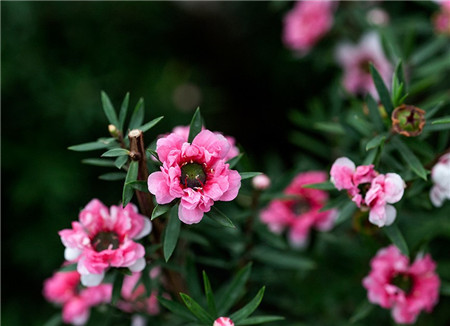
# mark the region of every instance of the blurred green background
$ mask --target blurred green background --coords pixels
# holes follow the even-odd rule
[[[117,108],[128,90],[131,94],[132,106],[142,95],[146,102],[146,121],[164,115],[163,121],[146,135],[147,142],[181,124],[188,124],[195,108],[200,106],[208,128],[234,136],[247,154],[255,170],[264,170],[267,156],[273,152],[283,168],[292,168],[301,152],[287,140],[289,131],[293,128],[286,115],[291,108],[303,109],[311,99],[327,96],[332,83],[341,73],[333,61],[333,52],[319,50],[301,60],[292,55],[281,43],[282,18],[292,4],[285,2],[1,2],[2,60],[2,324],[6,326],[23,325],[41,325],[57,311],[41,297],[42,283],[63,262],[63,247],[56,231],[68,227],[79,211],[91,198],[98,197],[108,205],[117,203],[121,193],[121,184],[97,180],[103,169],[79,163],[87,154],[68,151],[68,146],[94,140],[107,135],[107,124],[100,105],[100,90],[106,91]],[[417,3],[386,3],[392,15],[407,13],[428,18],[433,10]],[[359,33],[350,30],[334,31],[317,46],[332,49],[340,33],[358,39]],[[324,167],[331,162],[312,155]]]

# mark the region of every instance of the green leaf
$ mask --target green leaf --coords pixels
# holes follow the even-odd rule
[[[131,200],[133,196],[134,191],[132,186],[128,185],[131,182],[137,180],[139,162],[137,161],[131,161],[129,165],[129,167],[124,184],[122,198],[122,204],[124,208]]]
[[[203,271],[204,290],[205,292],[209,312],[214,316],[218,315],[217,314],[217,312],[214,296],[211,287],[208,277],[205,271]]]
[[[218,314],[223,315],[234,305],[239,298],[244,289],[246,283],[249,278],[251,272],[251,268],[252,264],[248,263],[245,267],[240,270],[231,282],[231,283],[224,288],[222,295],[218,296],[217,304],[218,310],[219,308]]]
[[[309,151],[314,154],[325,159],[329,159],[329,148],[323,142],[319,140],[315,137],[311,136],[308,134],[295,131],[290,134],[290,141],[294,144],[303,149]]]
[[[314,261],[308,258],[302,257],[301,255],[288,253],[285,251],[281,251],[265,246],[259,246],[254,248],[251,252],[251,256],[256,260],[263,262],[271,266],[277,266],[277,267],[295,270],[310,270],[316,268],[316,265]]]
[[[376,131],[383,131],[384,127],[382,118],[379,110],[378,105],[370,94],[368,94],[366,98],[366,101],[369,112],[369,116],[373,123]]]
[[[395,70],[394,75],[397,79],[398,83],[405,85],[405,80],[403,66],[402,60],[399,60],[396,66]],[[406,92],[406,87],[405,90]]]
[[[357,207],[352,201],[348,201],[342,208],[340,208],[338,212],[338,216],[336,220],[335,225],[336,226],[343,223],[352,217],[354,213],[357,209]]]
[[[119,169],[121,169],[128,161],[128,156],[120,156],[114,161],[113,166],[115,166]]]
[[[255,177],[255,176],[263,174],[260,172],[240,172],[241,180],[243,180]]]
[[[131,130],[135,129],[138,127],[142,125],[144,117],[144,99],[141,97],[136,105],[132,115],[130,119],[130,121],[128,129]]]
[[[102,141],[98,141],[96,142],[92,142],[76,145],[68,147],[69,150],[78,151],[89,151],[103,149],[108,147],[109,145],[109,143],[101,142]]]
[[[127,92],[122,103],[119,115],[119,130],[123,132],[124,123],[126,118],[127,113],[129,104],[129,97],[130,93],[128,92]]]
[[[196,320],[189,311],[189,310],[185,308],[185,307],[178,303],[160,296],[158,296],[158,300],[162,305],[175,314],[185,319],[193,321]]]
[[[419,65],[420,64],[426,60],[432,57],[443,48],[448,45],[448,39],[444,36],[440,36],[442,37],[432,38],[431,41],[420,48],[412,55],[410,60],[411,64],[415,65]]]
[[[412,171],[418,175],[421,179],[427,180],[427,173],[425,169],[419,160],[411,150],[403,143],[401,139],[394,137],[391,142],[394,146],[399,152],[406,164],[408,164]]]
[[[125,184],[128,186],[131,186],[132,188],[141,192],[148,193],[149,193],[147,182],[142,180],[135,180],[137,181],[133,181]]]
[[[200,112],[200,108],[198,107],[195,112],[191,121],[190,125],[188,141],[191,144],[196,135],[202,131],[202,125],[203,127],[202,118]]]
[[[316,122],[318,123],[314,123],[314,129],[328,133],[332,134],[341,135],[345,135],[345,131],[341,124],[334,122]]]
[[[427,109],[425,115],[425,119],[427,120],[431,118],[443,107],[444,103],[444,101],[441,101],[436,104],[430,109]]]
[[[159,205],[156,205],[152,212],[151,220],[153,220],[158,217],[164,214],[168,211],[169,211],[172,206],[169,204],[163,205],[157,204]]]
[[[102,154],[101,157],[113,157],[124,156],[124,155],[128,156],[130,152],[129,150],[122,148],[113,148]]]
[[[126,274],[117,271],[115,274],[113,285],[113,288],[111,300],[111,304],[114,305],[117,303],[121,295],[122,286],[125,275]]]
[[[205,213],[207,216],[216,222],[223,226],[231,228],[236,228],[232,221],[223,213],[218,209],[214,206],[212,206],[209,212]]]
[[[448,117],[441,118],[437,120],[434,120],[432,123],[432,125],[439,124],[446,124],[450,123],[450,116],[446,116]]]
[[[249,318],[248,318],[236,323],[235,325],[238,326],[250,325],[254,325],[271,322],[275,321],[284,320],[285,318],[281,316],[257,316]]]
[[[389,117],[394,109],[389,92],[384,82],[379,73],[376,69],[371,63],[370,65],[370,69],[373,80],[378,93],[380,98],[380,100],[384,107]]]
[[[230,169],[234,168],[239,161],[240,161],[244,154],[245,153],[240,153],[240,154],[233,158],[232,158],[226,162],[229,164],[229,169]]]
[[[122,180],[126,178],[126,173],[120,172],[110,172],[112,173],[107,173],[99,176],[99,179],[107,181],[113,181]]]
[[[181,222],[178,216],[178,205],[174,205],[176,206],[172,207],[167,225],[165,229],[163,248],[164,256],[166,262],[168,262],[175,248],[179,237]]]
[[[63,272],[76,271],[77,269],[77,263],[73,263],[75,264],[71,264],[61,267],[59,270],[59,272]]]
[[[181,293],[180,294],[180,295],[187,308],[189,309],[200,322],[205,323],[209,325],[211,325],[214,321],[213,317],[205,310],[194,300],[189,296],[187,294]]]
[[[109,160],[105,159],[100,159],[92,158],[90,159],[85,159],[81,161],[83,164],[87,164],[96,166],[107,167],[113,167],[115,166],[114,161]]]
[[[393,225],[383,228],[387,236],[391,241],[404,255],[409,256],[409,251],[405,240],[402,234],[398,228],[397,225]]]
[[[52,316],[43,326],[58,326],[62,324],[62,316],[61,312],[59,312]]]
[[[162,116],[157,118],[156,118],[137,128],[143,132],[145,132],[149,130],[162,120],[164,117]]]
[[[234,322],[238,322],[246,318],[254,312],[260,304],[264,295],[265,287],[263,286],[258,292],[254,298],[247,304],[243,307],[237,311],[230,315],[230,320],[231,318]]]
[[[141,275],[141,282],[144,286],[146,290],[146,294],[148,298],[151,296],[152,292],[152,280],[150,276],[151,266],[152,265],[147,264],[144,270]],[[146,254],[149,254],[147,251]]]
[[[360,304],[350,319],[350,323],[355,323],[363,319],[368,316],[375,306],[367,301],[365,301],[361,304]]]
[[[120,127],[119,122],[114,108],[107,94],[103,91],[101,91],[101,99],[104,112],[110,124],[112,124],[118,128]]]
[[[366,145],[366,151],[376,148],[382,144],[383,144],[386,138],[386,136],[380,134],[371,139]]]
[[[325,182],[310,184],[306,184],[301,187],[303,188],[313,189],[330,190],[336,190],[335,186],[334,185],[331,181],[327,181]]]

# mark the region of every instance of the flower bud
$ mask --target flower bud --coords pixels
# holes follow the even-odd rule
[[[403,104],[395,109],[392,113],[391,120],[392,118],[392,125],[394,132],[395,132],[408,137],[416,136],[420,135],[422,131],[425,124],[425,111],[411,105],[407,105]]]
[[[271,182],[269,177],[267,175],[263,174],[255,176],[252,180],[252,183],[253,187],[257,190],[264,190],[270,187]]]
[[[119,137],[119,134],[120,132],[115,125],[111,124],[108,125],[108,130],[112,137],[117,138]]]

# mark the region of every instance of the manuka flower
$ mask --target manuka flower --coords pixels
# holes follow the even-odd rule
[[[226,317],[218,317],[214,322],[213,326],[233,326],[235,325],[233,321],[230,318]]]
[[[370,71],[370,62],[377,69],[386,85],[390,85],[390,80],[392,72],[392,67],[390,63],[384,55],[379,37],[376,33],[372,32],[363,36],[363,37],[358,45],[353,45],[346,43],[339,45],[336,52],[336,57],[338,62],[342,67],[344,71],[343,84],[348,93],[364,95],[370,93],[375,99],[379,99]]]
[[[185,138],[174,133],[162,138],[157,141],[157,152],[159,159],[163,164],[160,171],[152,173],[148,179],[148,190],[155,195],[158,204],[166,204],[177,198],[181,198],[178,214],[180,220],[187,224],[198,223],[203,217],[204,213],[209,212],[215,201],[231,201],[237,196],[241,183],[241,177],[237,171],[229,169],[229,165],[225,161],[231,146],[224,136],[212,132],[208,130],[203,130],[193,139],[192,143],[188,143]]]
[[[333,23],[333,17],[335,5],[332,1],[323,0],[321,1],[298,1],[293,9],[285,16],[284,21],[283,40],[286,46],[292,50],[297,51],[301,54],[305,54],[330,30]]]
[[[78,222],[72,222],[72,229],[66,229],[58,232],[65,247],[65,258],[70,261],[77,260],[77,269],[81,276],[81,283],[86,286],[94,286],[100,284],[103,279],[106,270],[110,267],[126,267],[133,271],[141,271],[145,266],[145,251],[142,245],[133,241],[141,238],[149,234],[151,230],[151,223],[149,219],[139,214],[136,207],[132,204],[128,204],[125,208],[118,206],[113,206],[109,209],[97,199],[93,199],[80,213]]]
[[[332,182],[338,190],[347,190],[354,203],[360,208],[364,210],[370,209],[369,218],[370,222],[380,227],[392,224],[396,217],[396,209],[391,204],[398,202],[402,197],[404,192],[405,184],[402,178],[397,173],[388,173],[385,175],[379,174],[374,169],[374,165],[364,165],[356,167],[354,163],[349,159],[345,157],[341,157],[336,160],[332,166],[330,173]]]
[[[86,288],[80,287],[80,274],[74,270],[69,272],[58,272],[44,282],[43,295],[49,301],[63,306],[62,312],[63,322],[75,325],[82,325],[86,323],[89,318],[90,312],[90,308],[103,303],[107,303],[111,301],[112,288],[112,284],[104,284],[97,286]]]
[[[430,313],[438,301],[440,281],[438,276],[435,272],[436,265],[432,259],[428,254],[422,257],[417,257],[413,264],[409,266],[409,259],[400,252],[397,247],[392,245],[378,251],[377,255],[371,261],[371,270],[368,276],[363,279],[363,286],[367,289],[369,301],[384,308],[391,308],[393,318],[397,323],[406,324],[411,324],[415,322],[422,309]]]
[[[261,221],[267,224],[269,228],[272,232],[278,233],[282,232],[285,228],[289,228],[289,238],[291,243],[295,246],[304,246],[308,238],[311,229],[315,228],[322,231],[327,231],[333,226],[337,213],[335,210],[331,210],[320,212],[320,210],[324,205],[328,199],[328,195],[325,191],[316,189],[302,188],[307,184],[320,183],[326,181],[327,177],[326,173],[319,171],[312,171],[298,174],[289,186],[285,189],[284,194],[292,197],[292,199],[283,199],[273,200],[266,209],[261,212]]]
[[[434,206],[438,207],[442,206],[445,199],[450,200],[450,153],[447,153],[439,158],[439,161],[433,166],[431,173],[431,178],[434,184],[430,192],[430,199]]]

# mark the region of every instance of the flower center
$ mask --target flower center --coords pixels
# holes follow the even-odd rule
[[[401,289],[407,294],[411,291],[413,285],[413,281],[411,276],[408,274],[398,274],[391,280],[391,284],[395,285],[396,286]]]
[[[363,183],[358,185],[358,188],[363,199],[364,197],[365,199],[366,194],[370,188],[371,187],[371,183]]]
[[[359,68],[362,72],[363,71],[368,74],[370,73],[370,66],[371,60],[369,59],[364,59],[359,62]]]
[[[300,215],[310,211],[311,208],[310,205],[306,199],[300,198],[294,202],[291,208],[292,212],[296,215]]]
[[[206,174],[204,170],[202,165],[197,163],[186,163],[181,168],[181,173],[180,180],[181,184],[186,187],[193,188],[202,188],[206,181]]]
[[[100,252],[107,249],[116,249],[118,248],[120,243],[119,238],[119,237],[116,232],[110,231],[104,231],[97,233],[97,234],[91,241],[92,246],[94,247],[95,251]]]

